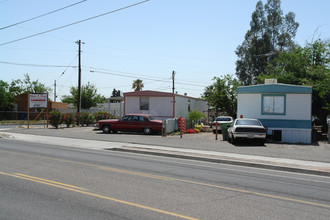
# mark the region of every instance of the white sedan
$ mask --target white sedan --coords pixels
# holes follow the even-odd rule
[[[228,141],[229,141],[233,144],[235,144],[238,139],[252,139],[257,141],[262,145],[264,145],[266,138],[266,130],[260,121],[256,119],[240,118],[235,120],[229,128],[228,131]]]
[[[233,122],[233,118],[229,116],[220,116],[219,118],[218,116],[212,124],[212,128],[214,135],[216,132],[217,129],[219,134],[220,132],[221,134],[221,124],[224,123],[231,123]]]

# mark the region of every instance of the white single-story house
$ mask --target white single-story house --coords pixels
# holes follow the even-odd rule
[[[290,143],[311,143],[312,137],[312,87],[291,85],[287,84],[277,84],[277,81],[267,81],[266,84],[238,87],[237,90],[238,96],[237,113],[237,117],[250,118],[255,118],[260,120],[267,129],[267,133],[273,138],[273,140]]]
[[[146,91],[142,91],[130,92],[124,93],[124,114],[135,113],[146,114],[150,114],[156,118],[161,119],[184,117],[187,117],[189,112],[195,110],[201,112],[207,112],[208,108],[207,102],[201,99],[182,95],[164,92],[152,91],[148,90]]]

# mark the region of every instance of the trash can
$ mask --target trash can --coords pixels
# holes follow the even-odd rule
[[[227,141],[228,139],[228,128],[230,127],[231,123],[221,123],[221,127],[222,133],[223,141]]]

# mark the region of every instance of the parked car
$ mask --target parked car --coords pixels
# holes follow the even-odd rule
[[[101,120],[98,122],[99,126],[99,129],[103,131],[103,133],[117,133],[117,131],[132,132],[143,132],[148,135],[154,133],[163,131],[162,130],[162,121],[160,120],[155,120],[151,115],[145,114],[129,114],[119,119],[111,119]]]
[[[233,118],[229,116],[220,116],[219,118],[218,116],[212,124],[212,128],[214,135],[216,132],[217,129],[219,134],[220,132],[221,134],[221,124],[224,123],[231,123],[233,122]],[[217,127],[216,125],[217,123]]]
[[[266,130],[260,121],[256,119],[240,118],[235,120],[229,128],[228,131],[228,140],[233,144],[235,144],[238,139],[252,139],[258,141],[262,146],[265,142],[266,136]]]

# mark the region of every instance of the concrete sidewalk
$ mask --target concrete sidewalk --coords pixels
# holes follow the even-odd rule
[[[50,145],[58,145],[68,147],[73,147],[98,150],[106,150],[121,151],[139,153],[171,157],[213,162],[246,166],[263,168],[281,170],[295,172],[306,173],[318,175],[330,176],[330,163],[313,161],[292,159],[271,157],[254,155],[220,152],[208,150],[202,150],[182,148],[171,147],[155,145],[108,141],[89,140],[83,139],[63,137],[57,137],[26,134],[1,131],[0,133],[0,137],[7,139],[45,144]]]

